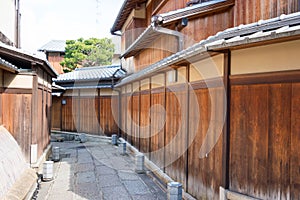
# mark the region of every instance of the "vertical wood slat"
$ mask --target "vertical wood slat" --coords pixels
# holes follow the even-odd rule
[[[0,109],[1,107],[0,112],[0,122],[1,126],[3,123],[3,119],[2,114],[3,116],[3,109],[2,98],[2,94],[0,91]]]
[[[299,198],[300,194],[300,178],[299,174],[300,164],[299,152],[300,136],[300,106],[299,108],[300,102],[300,83],[294,83],[293,85],[292,83],[291,102],[291,136],[290,141],[291,141],[290,162],[290,189],[291,194],[290,199],[295,199]]]
[[[237,26],[241,24],[247,24],[259,21],[261,19],[265,20],[279,16],[282,14],[290,14],[298,11],[298,7],[297,2],[300,2],[297,0],[272,0],[264,1],[256,0],[250,1],[238,0],[235,2],[234,11],[234,26]]]
[[[148,93],[143,93],[140,98],[141,98],[140,104],[141,108],[140,121],[141,126],[140,127],[140,131],[141,139],[140,137],[141,148],[141,152],[146,153],[150,152],[149,151],[149,129],[150,121],[149,117],[150,107],[150,103],[149,99],[150,92],[146,92]]]

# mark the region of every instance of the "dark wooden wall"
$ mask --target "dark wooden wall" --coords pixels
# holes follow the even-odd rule
[[[4,127],[9,131],[18,143],[24,155],[27,162],[31,161],[30,160],[30,152],[31,136],[32,138],[31,131],[31,117],[32,107],[31,109],[32,101],[32,94],[16,94],[2,93],[2,105],[1,109],[3,114],[2,116],[3,122]]]
[[[255,81],[250,84],[244,85],[240,85],[236,82],[237,85],[232,85],[231,90],[231,115],[230,124],[231,128],[230,159],[230,188],[234,191],[250,195],[258,198],[267,199],[298,199],[300,194],[299,183],[299,179],[300,157],[297,151],[299,144],[299,132],[300,128],[299,121],[300,112],[299,108],[300,90],[300,83],[276,83],[256,84]]]
[[[112,109],[118,107],[117,96],[100,96],[80,97],[76,96],[72,97],[64,96],[62,97],[53,97],[52,118],[52,129],[55,130],[67,131],[76,132],[83,132],[91,134],[103,134],[110,135],[113,133],[118,133],[118,128],[117,123],[118,117],[118,113],[117,109]],[[66,104],[62,106],[62,100],[66,100]]]
[[[37,67],[33,69],[36,71],[31,75],[27,74],[27,76],[31,76],[33,80],[33,88],[0,88],[0,98],[1,118],[0,122],[13,136],[21,148],[27,162],[30,163],[30,144],[38,144],[38,159],[42,154],[44,150],[45,150],[49,143],[51,116],[51,77],[45,72]],[[44,82],[38,82],[38,77]]]
[[[241,24],[246,24],[256,22],[262,19],[264,20],[280,16],[282,14],[289,14],[300,11],[299,10],[299,1],[297,0],[255,0],[251,1],[239,0],[235,0],[234,13],[234,26],[237,26]]]
[[[122,119],[121,128],[123,131],[122,137],[124,138],[142,152],[153,162],[175,180],[181,182],[186,190],[198,199],[205,197],[211,199],[217,199],[219,196],[219,188],[222,178],[222,138],[220,137],[215,148],[203,160],[199,156],[199,151],[207,132],[210,120],[212,115],[213,120],[219,120],[217,113],[223,111],[222,103],[222,99],[218,98],[221,89],[217,88],[210,88],[210,94],[207,87],[202,85],[194,87],[189,93],[186,84],[178,84],[173,86],[153,88],[134,92],[135,93],[123,93],[121,97]],[[199,109],[188,109],[188,102],[194,106],[198,105]],[[219,105],[216,111],[212,112],[211,104]],[[189,99],[190,93],[195,93],[194,98]],[[141,126],[136,128],[134,123]],[[201,119],[198,116],[200,111]],[[188,142],[190,138],[190,145]]]

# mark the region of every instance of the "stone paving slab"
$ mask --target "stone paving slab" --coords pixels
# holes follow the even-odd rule
[[[166,192],[152,180],[153,179],[145,174],[137,174],[135,171],[135,164],[134,159],[130,154],[121,155],[117,146],[114,146],[108,141],[95,140],[84,143],[80,143],[77,141],[53,142],[52,145],[60,147],[60,153],[63,157],[60,161],[54,163],[54,180],[49,182],[42,182],[37,198],[37,200],[57,200],[61,199],[66,200],[79,200],[83,199],[108,200],[129,200],[142,199],[151,200],[157,199],[162,200],[167,198]]]

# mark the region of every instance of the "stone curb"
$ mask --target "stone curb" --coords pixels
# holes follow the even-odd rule
[[[34,192],[37,186],[37,180],[38,178],[36,173],[34,169],[28,168],[23,172],[21,176],[13,185],[9,190],[7,194],[5,195],[4,200],[10,200],[31,199],[32,195]]]

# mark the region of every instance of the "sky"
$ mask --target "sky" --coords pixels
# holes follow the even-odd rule
[[[87,39],[92,37],[101,38],[107,37],[111,38],[110,30],[124,1],[125,0],[20,0],[21,20],[21,48],[30,51],[35,51],[48,42],[52,40],[60,40],[77,39],[81,37]]]

